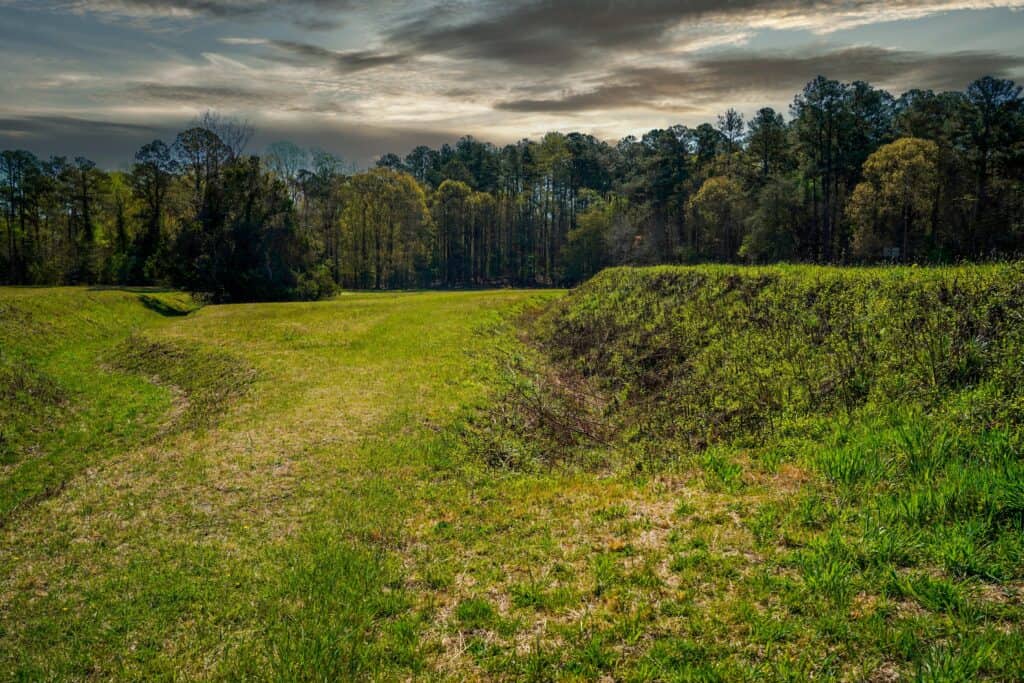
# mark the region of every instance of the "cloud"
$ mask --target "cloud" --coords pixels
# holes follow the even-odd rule
[[[615,50],[649,51],[673,43],[703,40],[709,30],[762,28],[800,28],[823,32],[865,23],[919,17],[950,10],[1024,6],[1024,0],[769,0],[736,0],[726,3],[715,0],[635,0],[628,2],[581,0],[489,0],[468,18],[465,5],[430,7],[393,29],[389,37],[419,52],[496,61],[551,70],[581,64],[595,55]]]
[[[31,115],[22,117],[8,115],[0,117],[0,131],[30,135],[46,135],[56,131],[65,131],[72,130],[78,132],[107,135],[116,134],[133,134],[149,133],[159,129],[147,124],[92,120],[69,116],[49,115]]]
[[[337,51],[306,43],[281,40],[269,40],[264,43],[292,56],[297,61],[301,63],[324,63],[330,65],[337,71],[341,73],[348,73],[403,63],[409,60],[409,55],[397,53],[387,53],[370,50],[359,50]]]
[[[67,0],[63,1],[51,0],[50,5],[55,8],[80,13],[92,13],[136,20],[168,20],[209,19],[237,20],[266,18],[284,19],[298,27],[307,30],[332,30],[341,26],[344,22],[337,16],[354,8],[356,4],[353,0]]]
[[[73,0],[61,4],[74,11],[83,12],[96,12],[138,17],[183,17],[206,16],[229,18],[235,18],[267,13],[273,10],[315,10],[328,12],[349,9],[352,5],[351,0]]]
[[[272,48],[282,56],[281,60],[292,65],[309,66],[329,65],[339,73],[350,73],[367,70],[379,67],[399,64],[410,61],[411,57],[407,54],[372,50],[334,50],[307,43],[296,41],[240,37],[223,37],[220,42],[227,45],[244,46],[264,46]]]
[[[423,45],[433,45],[438,51],[475,50],[486,52],[486,40],[498,40],[493,54],[504,54],[502,45],[511,49],[510,55],[530,58],[519,46],[531,44],[553,48],[556,37],[573,37],[592,47],[596,40],[613,47],[660,36],[682,22],[741,20],[755,26],[796,27],[828,30],[857,23],[913,18],[950,10],[1024,6],[1023,0],[731,0],[725,3],[718,0],[486,0],[477,3],[454,0],[393,0],[369,7],[378,11],[394,6],[413,6],[414,16],[396,29],[394,34],[420,38]],[[136,18],[243,18],[263,15],[290,18],[297,25],[312,30],[334,28],[341,24],[337,14],[370,8],[354,0],[49,0],[50,7]],[[38,5],[37,0],[6,0],[15,4]],[[459,45],[441,44],[451,38]],[[562,46],[565,51],[573,51],[575,46]],[[475,17],[463,20],[471,12]]]
[[[327,17],[320,14],[303,17],[297,17],[292,19],[292,23],[298,28],[308,31],[331,31],[336,30],[344,26],[344,21]]]
[[[1024,73],[1021,47],[1012,41],[1024,13],[979,13],[960,25],[961,16],[839,35],[830,33],[840,27],[932,15],[953,10],[1024,6],[1024,0],[529,0],[380,0],[372,4],[345,0],[0,0],[0,38],[10,77],[0,84],[8,103],[0,138],[15,146],[26,140],[50,153],[95,155],[97,162],[124,160],[158,131],[170,137],[198,111],[208,107],[250,119],[276,136],[320,145],[359,160],[414,143],[453,139],[456,131],[502,142],[551,130],[578,130],[614,137],[676,122],[697,123],[732,105],[744,110],[765,104],[782,108],[806,82],[819,73],[842,80],[864,79],[895,92],[911,87],[960,88],[984,73],[1015,78]],[[150,129],[102,133],[107,121],[152,122]],[[48,21],[34,10],[102,15],[103,23],[74,16]],[[346,30],[327,35],[307,31],[336,28],[343,22]],[[878,42],[882,47],[848,46],[851,40]],[[757,47],[782,43],[791,40],[789,50]],[[774,29],[800,29],[780,35]]]
[[[238,18],[260,14],[268,9],[266,2],[246,2],[241,0],[74,0],[64,6],[72,11],[80,13],[98,13],[140,18],[189,18],[201,16],[223,18]]]
[[[854,47],[830,52],[799,55],[738,53],[719,57],[694,60],[687,69],[665,68],[620,68],[607,75],[603,83],[589,90],[563,93],[549,98],[523,98],[498,102],[494,107],[500,111],[539,113],[571,113],[598,110],[641,108],[680,110],[686,107],[740,97],[793,94],[818,74],[845,80],[865,80],[878,85],[897,88],[959,89],[982,75],[1005,75],[1010,70],[1024,65],[1022,57],[983,52],[961,52],[936,55],[871,47]]]
[[[143,144],[157,138],[166,138],[172,134],[170,130],[158,125],[88,119],[62,115],[29,115],[23,116],[8,114],[0,117],[0,149],[14,148],[27,149],[42,157],[57,155],[70,157],[83,156],[90,158],[105,167],[118,168],[127,166],[136,150]]]
[[[127,88],[130,94],[145,100],[178,104],[201,109],[210,108],[214,109],[233,108],[262,108],[272,105],[280,105],[288,102],[288,94],[279,90],[265,90],[227,85],[196,85],[149,82],[144,82]]]

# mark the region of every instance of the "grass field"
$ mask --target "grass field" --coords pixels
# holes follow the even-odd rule
[[[342,295],[328,302],[195,307],[177,293],[62,289],[0,289],[0,679],[234,680],[445,679],[806,680],[1019,680],[1024,656],[1019,434],[1012,425],[935,429],[938,412],[892,413],[876,409],[790,413],[791,431],[769,437],[737,428],[681,457],[652,457],[681,439],[662,419],[639,427],[632,412],[603,409],[610,426],[607,445],[567,444],[580,459],[488,459],[485,447],[523,448],[504,423],[481,439],[481,418],[517,377],[493,350],[578,370],[589,349],[554,349],[550,330],[585,331],[590,315],[612,304],[601,282],[561,305],[564,293],[516,291]],[[989,457],[979,467],[1001,504],[977,494],[976,509],[929,517],[928,489],[944,490],[953,470],[971,467],[971,452]],[[527,348],[512,331],[516,310],[551,307],[538,348]],[[618,356],[585,369],[599,391],[612,392],[603,380],[645,360]],[[909,509],[883,523],[869,514],[872,499],[886,495]],[[597,346],[643,349],[642,340],[615,338],[614,325],[598,320],[610,333]],[[636,407],[633,378],[613,390]]]

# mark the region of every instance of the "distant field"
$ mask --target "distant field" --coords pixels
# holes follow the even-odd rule
[[[325,302],[197,307],[185,294],[149,291],[0,288],[0,679],[446,679],[803,680],[1015,680],[1024,673],[1024,467],[1021,455],[1023,293],[1019,267],[958,270],[656,269],[609,271],[573,293],[521,291],[344,294]]]

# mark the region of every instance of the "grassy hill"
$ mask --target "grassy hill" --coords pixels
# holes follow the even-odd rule
[[[0,290],[0,549],[0,677],[31,679],[141,679],[547,678],[644,680],[833,679],[1014,680],[1024,660],[1024,498],[1020,432],[1024,277],[1017,266],[937,270],[667,268],[609,271],[572,293],[502,292],[348,294],[320,303],[196,307],[175,293],[37,289]]]
[[[1020,424],[1024,415],[1024,367],[1020,362],[1024,341],[1024,271],[1020,265],[939,269],[843,269],[791,267],[735,269],[726,267],[626,269],[607,270],[545,313],[534,334],[548,357],[591,380],[615,402],[610,411],[622,424],[677,444],[684,452],[700,451],[716,444],[759,445],[767,438],[813,436],[839,419],[854,422],[900,412],[928,414],[952,429],[1007,428]]]

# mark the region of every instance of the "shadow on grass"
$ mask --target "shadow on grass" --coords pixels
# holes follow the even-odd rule
[[[138,298],[141,304],[146,308],[165,317],[175,317],[186,316],[195,309],[176,306],[174,303],[149,294],[140,294]]]

